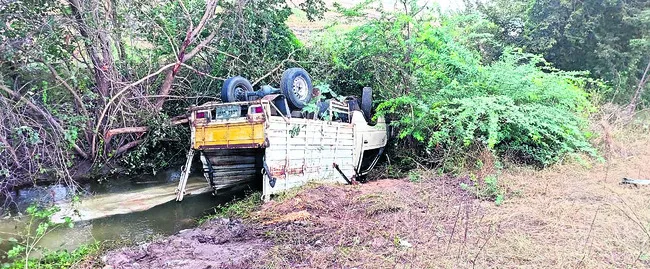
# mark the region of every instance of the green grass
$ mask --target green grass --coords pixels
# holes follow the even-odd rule
[[[198,220],[198,224],[202,224],[210,220],[218,218],[239,218],[243,219],[248,218],[253,211],[262,203],[261,196],[261,192],[256,192],[249,195],[242,199],[238,199],[228,203],[224,205],[220,205],[214,208],[214,213],[203,217]]]
[[[52,251],[47,251],[39,258],[33,258],[28,260],[26,266],[25,259],[19,258],[1,265],[3,269],[35,268],[69,268],[100,253],[104,247],[98,242],[87,245],[83,245],[71,251],[64,250]]]

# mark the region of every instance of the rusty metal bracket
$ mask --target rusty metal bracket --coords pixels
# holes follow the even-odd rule
[[[277,178],[272,177],[272,176],[268,167],[265,161],[264,160],[263,167],[264,171],[265,169],[265,173],[269,180],[269,185],[273,188],[275,187],[276,179]]]
[[[352,185],[354,183],[349,179],[347,177],[342,171],[339,167],[338,164],[334,163],[333,162],[333,167],[337,170],[348,184]]]
[[[214,180],[214,169],[213,169],[211,161],[208,160],[207,162],[208,174],[210,187],[213,189],[213,193],[216,194],[216,192]]]

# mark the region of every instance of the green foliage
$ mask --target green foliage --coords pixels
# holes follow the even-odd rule
[[[414,171],[409,171],[408,176],[409,181],[414,182],[420,182],[422,178],[422,177],[418,172]]]
[[[649,60],[648,55],[650,30],[650,2],[642,0],[580,1],[540,0],[498,0],[483,3],[478,0],[476,6],[491,21],[499,26],[498,40],[506,45],[521,47],[527,52],[544,55],[547,60],[562,70],[588,70],[595,77],[608,82],[616,90],[605,92],[610,99],[619,103],[626,103],[630,101],[631,96]]]
[[[189,132],[186,126],[173,125],[166,114],[160,114],[149,119],[147,123],[149,130],[143,138],[144,140],[140,146],[129,152],[124,157],[120,159],[126,169],[125,173],[142,173],[142,172],[155,174],[161,169],[167,167],[176,160],[183,157],[189,147],[187,143],[190,141]]]
[[[504,202],[505,196],[506,191],[498,182],[497,176],[491,175],[486,177],[481,181],[475,177],[471,177],[471,184],[464,183],[460,183],[461,189],[465,190],[471,193],[479,199],[484,200],[494,201],[495,205],[499,206]]]
[[[424,12],[414,15],[407,12],[384,13],[379,17],[342,34],[336,29],[317,43],[317,57],[332,59],[332,65],[319,69],[339,93],[359,89],[363,86],[372,86],[381,101],[377,109],[379,114],[393,118],[392,125],[398,129],[398,154],[406,148],[410,148],[402,157],[415,154],[426,163],[452,168],[461,166],[469,151],[484,146],[497,155],[540,166],[552,164],[568,153],[579,152],[597,156],[596,152],[588,142],[585,130],[587,117],[593,109],[584,88],[599,86],[598,82],[586,78],[587,73],[559,71],[541,57],[506,48],[500,56],[492,59],[493,54],[484,52],[479,49],[493,42],[493,25],[475,15],[442,16]]]
[[[198,222],[201,224],[213,219],[220,218],[248,218],[253,211],[262,203],[261,194],[262,193],[256,192],[246,196],[245,198],[232,201],[224,205],[220,205],[214,208],[214,213],[201,218]]]
[[[81,246],[73,251],[62,250],[58,251],[51,251],[37,246],[40,240],[51,231],[60,227],[68,227],[72,228],[74,224],[70,217],[64,217],[64,223],[53,223],[51,217],[60,210],[56,207],[42,207],[35,205],[31,205],[26,209],[26,213],[29,218],[28,224],[23,232],[16,238],[11,238],[7,240],[12,244],[12,248],[6,252],[4,257],[7,261],[1,268],[68,268],[86,257],[99,251],[99,244],[94,244]],[[39,258],[34,258],[30,254],[37,250],[42,254]]]
[[[68,268],[72,267],[89,256],[96,254],[100,251],[100,245],[96,242],[95,244],[83,245],[71,251],[64,250],[54,251],[46,251],[42,257],[37,259],[29,259],[26,264],[24,259],[15,260],[10,263],[6,263],[1,266],[4,269],[40,268],[50,268],[54,269],[63,268]]]
[[[545,70],[538,67],[541,59],[532,55],[518,54],[505,54],[500,60],[489,66],[479,66],[474,71],[475,76],[469,76],[465,73],[444,85],[440,85],[440,80],[433,80],[425,88],[442,87],[436,92],[426,92],[406,95],[383,102],[378,109],[379,113],[402,115],[393,125],[400,128],[399,138],[410,136],[422,143],[430,150],[442,150],[451,156],[459,155],[477,145],[482,145],[502,156],[509,155],[525,162],[540,165],[548,165],[557,161],[566,153],[577,152],[586,152],[595,156],[597,152],[589,145],[584,129],[586,122],[585,116],[591,108],[586,94],[579,86],[586,81],[572,73]]]

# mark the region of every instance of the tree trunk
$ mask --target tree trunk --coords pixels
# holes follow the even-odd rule
[[[630,114],[634,113],[641,97],[645,89],[647,82],[649,78],[648,73],[650,70],[650,61],[649,61],[635,92],[628,106],[627,112]]]
[[[104,75],[104,71],[102,69],[106,67],[103,62],[100,60],[93,42],[94,39],[88,31],[89,28],[84,19],[82,12],[83,11],[81,3],[77,0],[68,0],[68,2],[74,17],[77,25],[77,29],[82,37],[84,38],[84,46],[92,62],[96,86],[101,96],[104,97],[108,96],[109,90],[109,83],[107,79]]]

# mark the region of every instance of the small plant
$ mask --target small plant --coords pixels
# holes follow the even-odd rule
[[[71,228],[75,225],[70,217],[63,217],[64,223],[56,223],[52,222],[52,216],[60,210],[58,207],[42,207],[35,205],[31,205],[26,210],[29,220],[22,234],[16,236],[8,239],[12,245],[11,249],[7,251],[4,257],[9,262],[2,265],[2,268],[68,268],[89,254],[97,252],[99,248],[98,243],[80,247],[72,251],[51,251],[47,249],[41,248],[38,245],[42,238],[46,236],[49,232],[61,227],[67,227]],[[41,258],[33,258],[29,256],[36,251],[42,253]]]
[[[255,192],[242,199],[235,200],[224,205],[220,205],[214,208],[214,213],[203,217],[198,220],[198,224],[202,224],[210,220],[218,218],[246,218],[250,216],[250,213],[254,211],[261,203],[261,193]]]
[[[474,176],[471,177],[472,185],[465,183],[460,183],[461,189],[465,190],[473,194],[477,198],[481,200],[485,200],[494,201],[497,206],[501,205],[504,201],[505,197],[505,190],[498,182],[497,176],[491,175],[485,177],[481,182]]]
[[[412,182],[420,182],[422,178],[421,174],[415,171],[409,171],[408,176],[409,181]]]

